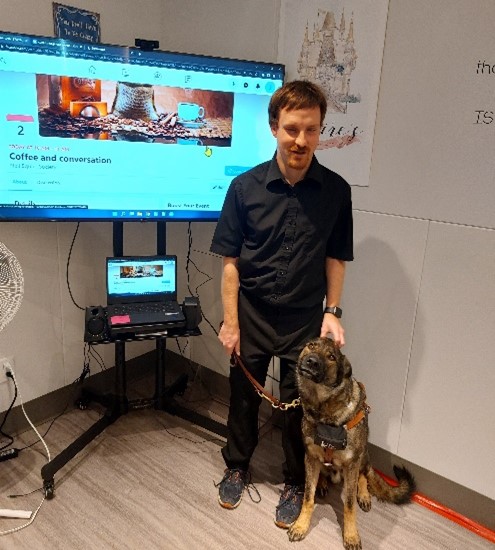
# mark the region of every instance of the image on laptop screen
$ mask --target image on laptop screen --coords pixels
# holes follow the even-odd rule
[[[107,304],[111,304],[177,300],[177,260],[175,256],[151,256],[149,257],[121,257],[107,258],[106,274],[107,284]]]

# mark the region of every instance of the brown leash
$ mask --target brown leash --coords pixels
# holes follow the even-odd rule
[[[294,399],[291,403],[286,403],[282,402],[274,396],[266,391],[262,385],[254,378],[245,366],[237,353],[233,350],[230,361],[232,367],[237,366],[241,368],[248,379],[254,387],[256,392],[263,398],[270,402],[271,406],[274,408],[279,409],[284,411],[290,408],[294,408],[300,406],[300,399],[298,398]]]
[[[300,398],[296,398],[290,403],[286,403],[282,402],[277,398],[265,390],[263,386],[254,378],[245,366],[240,357],[235,350],[231,353],[230,363],[232,367],[239,366],[243,371],[245,375],[251,383],[258,394],[269,402],[273,408],[279,409],[284,411],[290,408],[295,408],[301,405]],[[354,418],[349,421],[345,426],[346,430],[350,430],[360,422],[370,410],[370,407],[363,401],[363,405]],[[330,456],[330,462],[331,460],[331,454],[333,454],[333,449],[329,448],[324,449]],[[360,382],[358,382],[363,391],[365,400],[366,396],[364,385]],[[223,324],[223,320],[220,324],[220,328]]]

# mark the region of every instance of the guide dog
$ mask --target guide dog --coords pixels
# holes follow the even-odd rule
[[[328,477],[334,482],[339,482],[342,474],[343,480],[343,501],[344,507],[343,543],[346,550],[360,550],[362,546],[356,523],[356,501],[363,511],[371,510],[371,494],[380,500],[400,504],[409,502],[416,487],[414,478],[406,468],[394,466],[394,471],[399,483],[396,487],[389,486],[375,471],[370,463],[367,446],[368,438],[368,407],[366,403],[364,386],[353,378],[351,363],[330,338],[319,338],[309,342],[301,352],[296,369],[296,377],[303,411],[302,430],[305,448],[305,489],[301,513],[288,532],[289,540],[294,541],[303,539],[308,531],[314,507],[314,499],[317,486],[323,496],[328,491]]]

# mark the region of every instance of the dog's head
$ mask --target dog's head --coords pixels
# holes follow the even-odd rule
[[[322,384],[329,388],[337,388],[346,380],[352,376],[352,368],[350,363],[333,340],[326,338],[318,338],[308,342],[300,354],[296,370],[298,378],[307,379],[317,384]]]

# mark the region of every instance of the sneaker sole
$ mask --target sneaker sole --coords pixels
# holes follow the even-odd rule
[[[232,510],[238,507],[242,500],[242,494],[238,502],[234,504],[229,503],[227,502],[223,502],[218,496],[218,501],[221,507],[225,508],[226,509]]]
[[[280,528],[283,529],[288,529],[292,526],[295,521],[291,523],[285,523],[281,521],[274,520],[275,525]]]

